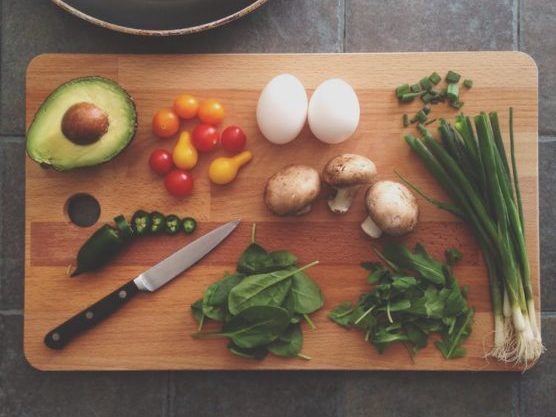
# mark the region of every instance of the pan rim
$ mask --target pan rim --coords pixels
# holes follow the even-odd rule
[[[254,11],[269,0],[254,0],[252,4],[234,13],[219,19],[199,25],[182,28],[161,30],[157,29],[144,29],[129,27],[112,23],[92,16],[85,13],[74,7],[67,4],[65,0],[52,0],[53,3],[67,12],[81,19],[98,26],[118,32],[135,35],[150,36],[174,36],[192,34],[215,28],[226,24],[236,20]]]

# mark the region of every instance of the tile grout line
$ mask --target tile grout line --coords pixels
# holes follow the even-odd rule
[[[512,3],[512,44],[514,50],[520,50],[519,39],[519,32],[520,28],[519,19],[520,18],[519,13],[520,4],[519,3],[520,0],[513,0]]]
[[[19,316],[23,315],[23,310],[19,309],[0,309],[0,316]]]
[[[549,143],[556,142],[556,136],[545,135],[544,138],[540,133],[539,135],[539,143]]]
[[[346,41],[347,12],[347,1],[349,0],[341,0],[343,4],[343,13],[342,42],[342,52],[346,53],[346,46],[347,40]]]

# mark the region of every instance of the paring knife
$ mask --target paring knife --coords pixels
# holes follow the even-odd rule
[[[94,326],[116,311],[134,297],[140,291],[154,292],[195,264],[216,247],[239,225],[239,219],[223,225],[195,240],[149,269],[89,307],[79,313],[48,333],[45,337],[44,342],[51,349],[61,349],[80,333]]]

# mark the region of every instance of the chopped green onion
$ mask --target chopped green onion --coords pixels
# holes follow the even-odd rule
[[[404,94],[410,93],[410,88],[409,84],[403,84],[396,88],[395,92],[397,97],[400,99],[402,98]]]
[[[407,94],[403,94],[400,100],[400,101],[406,103],[411,102],[415,99],[414,98],[419,96],[423,93],[405,93]]]
[[[434,119],[429,120],[424,123],[424,126],[427,126],[435,122],[437,120],[436,118]]]
[[[449,83],[451,84],[448,84],[446,96],[451,102],[455,102],[458,101],[459,97],[459,88],[458,84],[454,83]]]
[[[421,86],[417,83],[412,85],[411,84],[410,91],[414,93],[418,93],[422,91]]]
[[[472,88],[473,84],[473,81],[470,79],[465,79],[463,82],[464,87],[468,89]]]
[[[408,127],[409,125],[409,118],[408,114],[404,114],[403,117],[403,125],[404,127]]]
[[[457,109],[461,109],[463,107],[464,103],[465,102],[461,101],[459,99],[455,101],[450,101],[450,106]]]
[[[456,83],[460,81],[461,75],[455,72],[450,70],[447,74],[446,77],[446,81],[449,83]]]
[[[426,104],[431,102],[432,101],[434,97],[430,92],[427,92],[421,96],[421,100]]]
[[[437,72],[434,72],[429,76],[429,80],[435,85],[436,85],[441,81],[441,77],[440,76]]]
[[[423,90],[428,90],[432,89],[433,85],[433,84],[429,78],[427,77],[422,78],[419,83],[420,84]]]
[[[430,113],[431,109],[431,108],[430,104],[426,104],[423,108],[422,111],[426,114],[428,115]]]
[[[420,123],[424,123],[425,122],[427,118],[427,114],[422,110],[420,110],[420,111],[416,113],[414,117],[411,119],[411,123],[420,122]]]

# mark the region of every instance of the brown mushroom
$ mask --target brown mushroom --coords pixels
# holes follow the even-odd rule
[[[379,181],[370,187],[367,191],[365,201],[368,212],[368,216],[361,225],[364,232],[374,238],[378,238],[383,233],[393,236],[400,236],[412,231],[417,223],[419,212],[417,202],[414,195],[405,185],[391,181]]]
[[[105,134],[108,129],[109,123],[108,115],[102,109],[91,103],[85,102],[81,102],[73,105],[66,111],[62,119],[61,125],[61,129],[65,137],[78,145],[88,145],[97,141]]]
[[[320,193],[320,182],[319,173],[311,167],[303,165],[289,165],[280,170],[268,179],[264,193],[264,200],[268,208],[275,214],[279,216],[297,215],[302,215],[308,213],[311,209],[311,205]]]
[[[334,189],[334,193],[328,201],[328,204],[332,212],[340,214],[346,213],[349,209],[357,193],[362,186],[371,182],[375,177],[377,172],[375,164],[370,160],[364,156],[353,154],[342,154],[333,158],[327,163],[323,169],[322,175],[323,181],[329,185]]]

